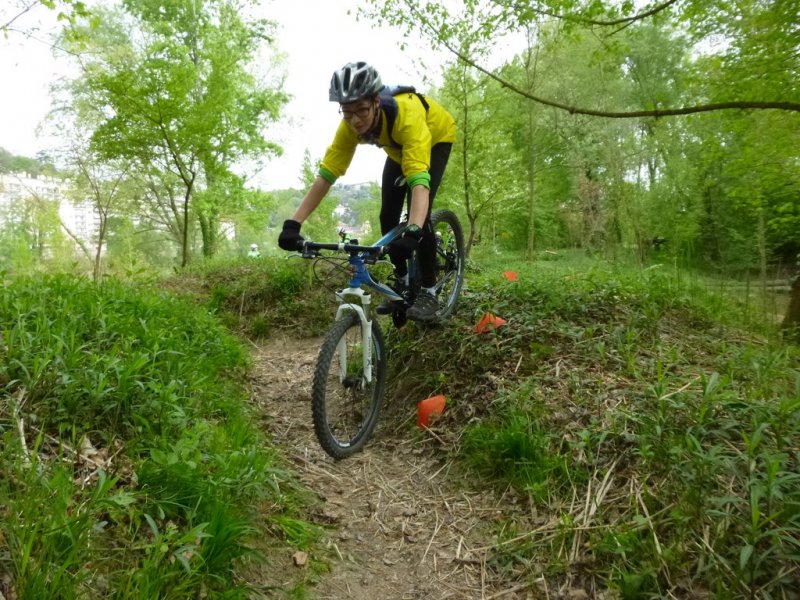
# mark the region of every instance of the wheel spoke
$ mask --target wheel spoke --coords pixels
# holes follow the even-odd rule
[[[382,334],[376,323],[372,322],[372,337],[371,350],[372,376],[368,382],[365,372],[361,318],[353,312],[336,322],[323,343],[315,373],[312,397],[312,407],[315,429],[322,446],[334,458],[343,458],[360,449],[374,430],[382,401],[385,373],[385,357]]]

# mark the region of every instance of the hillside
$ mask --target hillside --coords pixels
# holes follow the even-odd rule
[[[445,598],[457,578],[461,597],[486,597],[492,594],[546,594],[551,598],[727,597],[731,589],[739,596],[781,597],[798,585],[797,449],[800,426],[797,348],[772,339],[768,325],[760,333],[742,326],[741,313],[723,297],[662,268],[629,270],[598,261],[574,261],[565,256],[529,265],[506,256],[472,268],[459,312],[445,327],[388,329],[391,371],[386,410],[377,436],[360,456],[335,464],[321,452],[311,434],[307,400],[318,337],[324,327],[317,308],[273,324],[267,343],[256,351],[256,403],[266,407],[268,428],[321,501],[314,517],[327,526],[327,549],[312,555],[332,565],[331,583],[322,575],[321,590],[349,583],[378,598],[363,578],[377,552],[395,572],[408,574],[403,593]],[[415,427],[415,403],[438,392],[448,396],[448,409],[428,435]],[[505,318],[508,324],[485,335],[472,332],[477,319],[488,310]],[[247,323],[251,295],[235,293],[240,323]],[[355,547],[347,532],[366,518],[361,530]],[[507,281],[502,272],[516,271],[517,281]],[[348,501],[351,485],[362,491]],[[419,567],[434,577],[421,581]]]
[[[4,598],[85,598],[106,589],[117,598],[167,597],[252,598],[299,597],[629,598],[791,597],[798,586],[800,413],[798,348],[779,341],[775,322],[744,326],[742,307],[664,265],[631,269],[565,252],[530,264],[504,254],[485,255],[470,265],[459,311],[443,326],[394,328],[386,321],[390,383],[378,431],[362,453],[336,463],[319,448],[311,427],[308,392],[320,339],[333,318],[332,290],[342,284],[343,272],[285,260],[217,262],[180,273],[156,286],[108,281],[98,285],[68,276],[16,277],[4,287],[2,298],[4,426],[2,501],[2,589]],[[415,427],[416,402],[439,392],[448,398],[444,415],[426,432]],[[488,311],[506,319],[501,328],[477,335],[474,324]]]

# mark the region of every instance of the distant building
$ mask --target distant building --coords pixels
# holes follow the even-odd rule
[[[0,227],[15,220],[14,204],[27,198],[39,198],[58,203],[59,216],[62,226],[83,242],[89,245],[95,244],[100,228],[100,218],[91,201],[76,202],[68,198],[66,193],[70,184],[64,180],[47,176],[35,176],[25,173],[2,173],[0,177]]]

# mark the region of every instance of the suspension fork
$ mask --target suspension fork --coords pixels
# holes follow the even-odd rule
[[[362,352],[363,376],[367,384],[371,383],[373,370],[372,357],[372,322],[367,316],[367,309],[372,297],[361,288],[350,287],[335,293],[340,302],[337,309],[336,320],[343,316],[346,311],[356,312],[361,322],[362,341]],[[339,382],[343,384],[347,376],[347,346],[345,336],[338,341],[337,353],[339,357]],[[346,296],[357,296],[360,300],[358,304],[345,299]]]

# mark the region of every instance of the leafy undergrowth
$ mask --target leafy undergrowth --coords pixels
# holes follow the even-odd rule
[[[252,591],[236,572],[255,559],[252,548],[284,547],[293,542],[289,524],[295,529],[304,496],[255,427],[242,383],[249,359],[242,347],[209,313],[166,293],[134,288],[110,280],[98,285],[65,276],[7,279],[0,295],[0,386],[3,402],[0,408],[0,473],[0,589],[4,597],[34,600],[103,597],[125,599],[160,598],[249,598]]]
[[[302,337],[322,334],[327,329],[334,309],[333,288],[342,286],[345,280],[343,275],[331,276],[321,267],[315,267],[315,263],[298,258],[266,257],[258,260],[213,260],[187,269],[163,283],[177,293],[192,297],[195,301],[220,317],[227,327],[240,334],[255,339],[284,334]],[[320,277],[326,284],[321,286]]]
[[[792,597],[800,587],[800,354],[797,348],[736,325],[736,314],[728,311],[720,298],[688,285],[659,268],[626,271],[595,263],[579,265],[556,258],[546,262],[490,265],[471,272],[458,314],[443,327],[390,330],[392,400],[444,393],[449,406],[436,431],[445,437],[449,431],[464,471],[528,501],[527,517],[509,517],[497,525],[495,557],[490,566],[510,579],[547,582],[549,589],[576,584],[594,594],[610,589],[623,598]],[[472,329],[486,311],[502,317],[508,324],[482,335]],[[500,271],[515,269],[518,279],[509,282]]]

